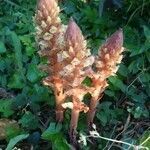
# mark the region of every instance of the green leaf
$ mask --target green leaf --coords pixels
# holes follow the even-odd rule
[[[20,40],[18,36],[14,31],[10,31],[9,29],[6,29],[6,33],[8,37],[9,35],[10,39],[10,42],[14,48],[15,56],[16,64],[18,68],[18,70],[23,79],[25,80],[24,76],[24,72],[22,60],[22,49]]]
[[[143,26],[144,32],[144,34],[147,40],[150,42],[150,30],[147,26]]]
[[[50,124],[50,125],[47,130],[43,132],[42,137],[44,139],[50,141],[52,141],[53,145],[52,143],[52,148],[55,150],[68,150],[70,149],[70,145],[67,143],[66,138],[65,140],[63,136],[60,132],[60,131],[62,127],[62,126],[61,124],[57,124],[53,122],[51,123]]]
[[[66,138],[65,140],[63,136],[57,136],[57,138],[55,140],[53,146],[52,144],[53,150],[68,150],[73,149],[70,147],[72,146],[68,144],[66,140]]]
[[[115,92],[110,90],[105,90],[104,93],[109,96],[112,97],[114,97],[115,96]]]
[[[127,67],[123,64],[120,64],[119,71],[118,69],[119,74],[125,77],[127,77],[128,73],[129,72]]]
[[[12,100],[6,100],[8,99],[2,100],[4,99],[0,100],[0,114],[1,112],[4,117],[8,117],[14,114],[14,111],[12,109]]]
[[[20,36],[21,42],[22,40],[24,47],[25,45],[25,49],[27,56],[32,56],[34,53],[36,49],[35,48],[33,45],[33,41],[31,41],[31,36],[29,35],[22,35],[24,36]]]
[[[142,146],[149,148],[150,148],[150,131],[146,131],[142,136],[140,140],[140,146],[142,143]]]
[[[28,134],[21,134],[23,135],[19,135],[11,139],[8,144],[6,150],[12,150],[17,143],[25,139],[30,135]]]
[[[11,78],[10,78],[7,86],[10,88],[19,89],[21,89],[25,86],[24,81],[20,73],[18,72],[17,72],[13,74]]]
[[[134,118],[140,118],[142,114],[142,109],[139,107],[137,107],[134,112]]]
[[[10,139],[15,137],[20,134],[21,134],[22,131],[17,123],[10,125],[5,128],[7,140],[11,140]]]
[[[40,72],[35,64],[31,64],[28,68],[27,73],[27,78],[30,82],[34,83],[38,80],[39,80],[42,75],[41,72]]]
[[[127,86],[117,77],[110,77],[109,80],[113,86],[118,88],[119,89],[123,92],[127,92],[126,91]]]
[[[105,126],[108,120],[107,115],[106,116],[105,112],[101,112],[96,115],[97,117],[101,122],[103,126]]]
[[[22,117],[19,121],[20,124],[21,122],[22,127],[29,129],[36,129],[38,126],[38,120],[36,116],[31,113],[32,112],[27,111]]]
[[[5,53],[6,52],[6,48],[4,43],[1,41],[0,42],[0,54]]]
[[[59,133],[62,127],[62,125],[61,124],[57,124],[53,122],[54,123],[50,123],[50,125],[47,130],[43,132],[42,137],[44,139],[49,140],[55,135]]]

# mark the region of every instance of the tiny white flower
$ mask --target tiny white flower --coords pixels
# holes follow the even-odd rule
[[[46,21],[41,21],[41,26],[42,28],[46,28],[47,26],[48,25],[44,22]]]
[[[52,26],[50,30],[49,29],[50,33],[52,33],[53,34],[57,32],[57,28],[54,26]]]
[[[73,109],[73,103],[71,102],[65,102],[67,103],[63,103],[62,106],[62,107],[66,109],[66,108]]]
[[[50,25],[52,21],[52,20],[50,16],[47,17],[47,21]]]
[[[80,60],[76,58],[74,58],[71,62],[71,64],[75,66],[75,65],[79,65],[80,64]]]
[[[58,62],[62,62],[64,60],[61,53],[58,53],[57,56],[57,60]]]
[[[94,56],[91,56],[87,58],[84,63],[84,67],[87,67],[93,64],[95,59]]]

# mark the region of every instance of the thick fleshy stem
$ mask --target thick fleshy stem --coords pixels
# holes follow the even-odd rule
[[[99,100],[98,102],[98,97],[92,97],[90,103],[89,110],[87,114],[87,119],[88,127],[90,130],[93,123],[94,117],[96,112],[96,108],[98,104]]]
[[[107,78],[111,76],[116,74],[116,72],[118,69],[118,63],[120,63],[122,59],[122,55],[123,47],[122,48],[123,42],[123,34],[121,29],[117,31],[111,36],[110,36],[102,46],[100,49],[99,56],[96,61],[95,64],[98,71],[95,73],[98,75],[94,76],[93,74],[93,86],[95,90],[91,92],[92,97],[93,97],[90,104],[87,120],[89,128],[93,123],[93,119],[95,115],[96,107],[100,98],[99,99],[99,95],[101,95],[108,85],[107,82]]]
[[[62,106],[63,102],[64,104],[65,96],[63,92],[63,86],[61,82],[56,82],[55,85],[54,92],[56,99],[56,121],[61,122],[63,121],[64,117],[64,108]]]
[[[76,138],[77,131],[76,130],[78,122],[80,110],[76,108],[77,103],[78,99],[77,101],[75,97],[73,97],[73,105],[74,105],[71,113],[71,117],[70,128],[69,134],[70,138],[70,142],[74,145],[78,144],[77,143]]]
[[[72,97],[73,105],[73,107],[71,115],[70,129],[69,134],[71,143],[76,147],[77,147],[77,139],[76,141],[77,130],[76,132],[79,117],[79,113],[83,111],[85,113],[90,109],[82,102],[81,102],[79,97],[73,96],[72,95],[73,99]]]
[[[78,122],[79,115],[80,111],[78,110],[73,109],[71,113],[71,117],[70,128],[69,134],[70,138],[70,141],[75,147],[77,143],[76,137],[77,131],[76,130]]]

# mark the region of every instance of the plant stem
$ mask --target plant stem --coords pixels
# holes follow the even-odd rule
[[[100,136],[101,135],[89,135],[91,136],[86,136],[86,138],[92,137],[96,138],[100,138],[105,140],[114,142],[115,143],[119,143],[127,145],[134,148],[138,150],[140,149],[144,149],[148,150],[148,148],[143,146],[141,145],[143,144],[139,145],[135,145],[122,141],[112,139]]]
[[[79,110],[74,107],[73,108],[71,114],[70,130],[69,132],[71,143],[74,145],[76,145],[77,141],[76,140],[76,135],[77,131],[76,130],[78,122],[80,110]],[[72,100],[75,101],[75,99]]]
[[[91,128],[91,126],[92,126],[96,111],[96,108],[99,102],[99,101],[102,97],[102,95],[100,96],[98,95],[94,97],[93,96],[90,102],[89,110],[87,115],[87,119],[88,127]]]
[[[94,115],[95,117],[96,108],[98,104],[98,97],[93,97],[90,102],[89,110],[87,115],[87,119],[88,127],[91,127],[92,123],[93,125]]]
[[[64,117],[64,108],[62,106],[63,101],[64,103],[65,97],[63,92],[63,88],[62,83],[58,82],[56,82],[55,85],[54,94],[55,92],[56,104],[56,121],[61,122],[63,121]]]

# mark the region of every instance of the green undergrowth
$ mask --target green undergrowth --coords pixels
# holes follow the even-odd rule
[[[145,139],[150,136],[148,131],[150,122],[150,116],[149,112],[150,108],[150,35],[150,0],[140,0],[125,1],[121,0],[96,0],[85,2],[81,0],[63,0],[60,4],[62,10],[60,15],[65,25],[72,16],[82,30],[84,35],[88,41],[88,47],[90,47],[93,54],[97,54],[99,47],[107,37],[121,27],[124,33],[124,45],[125,49],[124,56],[117,75],[108,79],[109,87],[105,90],[105,94],[98,106],[95,121],[98,131],[101,135],[109,138],[122,140],[130,143],[139,144]],[[32,19],[34,15],[36,7],[36,0],[2,0],[0,3],[0,119],[5,118],[11,120],[15,120],[17,125],[6,127],[6,135],[5,139],[0,140],[0,148],[10,150],[15,146],[24,150],[32,148],[37,150],[41,149],[45,150],[52,149],[66,150],[72,148],[69,143],[68,132],[70,117],[70,112],[68,109],[65,115],[65,120],[63,124],[57,124],[55,121],[55,99],[52,90],[42,85],[41,81],[47,74],[39,70],[38,65],[43,63],[47,60],[39,57],[37,53],[38,48],[35,42],[35,36],[34,27]],[[120,145],[99,139],[93,141],[89,139],[87,146],[79,145],[86,150],[93,148],[103,150],[112,149],[133,149],[124,145]],[[85,114],[81,113],[78,126],[78,132],[87,134],[87,127],[85,124],[86,118]],[[149,146],[150,139],[144,144]],[[89,84],[89,78],[85,83]],[[88,100],[88,96],[85,98]]]

